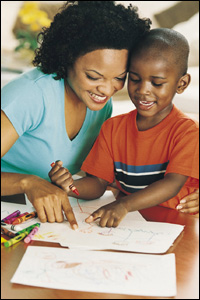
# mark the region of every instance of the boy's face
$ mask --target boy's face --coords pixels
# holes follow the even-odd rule
[[[154,117],[162,119],[170,113],[172,106],[172,100],[174,96],[177,91],[179,80],[178,72],[176,70],[176,66],[173,62],[172,58],[166,53],[156,53],[156,55],[147,50],[138,55],[133,55],[131,61],[129,70],[128,89],[129,96],[136,107],[138,112],[139,116],[148,117]]]

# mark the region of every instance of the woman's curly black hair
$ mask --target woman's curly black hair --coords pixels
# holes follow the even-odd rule
[[[141,36],[150,30],[151,19],[140,19],[137,12],[137,8],[131,5],[127,8],[120,4],[116,5],[114,1],[67,1],[61,9],[61,12],[55,15],[54,19],[49,28],[44,28],[37,38],[41,46],[36,49],[36,55],[32,65],[39,67],[44,74],[55,74],[54,79],[58,80],[67,77],[68,70],[73,66],[77,58],[89,52],[99,49],[126,49],[130,50]]]

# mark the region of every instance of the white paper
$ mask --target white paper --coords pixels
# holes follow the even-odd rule
[[[88,249],[95,250],[104,250],[109,249],[114,250],[129,251],[145,253],[165,253],[173,243],[174,241],[183,230],[184,226],[175,224],[156,222],[148,222],[143,218],[139,212],[132,212],[127,214],[117,228],[103,228],[98,225],[99,221],[93,222],[89,224],[85,222],[85,218],[87,217],[98,208],[115,200],[115,199],[111,191],[107,191],[100,199],[88,201],[72,198],[70,196],[70,202],[72,206],[79,225],[79,227],[76,231],[72,230],[69,224],[66,220],[62,223],[41,223],[38,233],[34,236],[33,240],[47,241],[60,243],[63,246],[71,248],[80,248],[84,250]],[[29,212],[35,209],[26,207],[26,205],[21,205],[2,202],[2,218],[18,209],[22,212],[27,210]],[[37,217],[20,224],[21,229],[25,228],[39,221]]]
[[[154,222],[129,221],[129,223],[125,226],[119,226],[115,228],[102,228],[95,224],[88,229],[88,232],[85,228],[84,232],[81,232],[81,230],[76,230],[75,232],[69,231],[64,239],[61,243],[62,246],[67,246],[70,248],[77,248],[99,250],[104,250],[108,249],[113,250],[129,251],[145,253],[165,253],[172,245],[174,241],[177,237],[183,230],[184,226],[180,225],[166,223]]]
[[[82,223],[86,223],[84,222],[85,218],[89,216],[89,214],[93,212],[100,207],[109,203],[115,201],[114,194],[110,191],[106,191],[104,195],[100,198],[95,200],[82,200],[71,197],[69,197],[69,200],[73,209],[78,223],[82,228]],[[62,223],[41,223],[40,232],[40,236],[38,235],[38,239],[42,239],[44,241],[59,242],[62,238],[66,236],[66,230],[72,230],[69,225],[65,217],[65,221]],[[26,196],[26,204],[19,204],[7,202],[1,202],[1,219],[2,219],[18,209],[21,213],[26,212],[31,212],[36,210]],[[136,211],[127,215],[125,219],[127,220],[131,219],[143,221],[147,222],[138,211]],[[37,222],[40,222],[38,218],[34,218],[22,223],[18,225],[23,229]]]
[[[150,255],[127,253],[123,253],[96,251],[86,251],[65,249],[61,248],[29,246],[26,251],[11,281],[13,283],[50,288],[81,291],[135,295],[165,297],[171,297],[176,295],[176,281],[175,258],[175,254],[157,255]]]

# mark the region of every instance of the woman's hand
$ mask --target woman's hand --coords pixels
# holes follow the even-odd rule
[[[72,228],[77,229],[78,227],[77,222],[70,204],[67,193],[58,187],[47,181],[36,176],[31,176],[31,180],[27,180],[24,184],[24,192],[36,210],[39,218],[41,222],[62,222],[64,219],[63,215],[63,211]]]
[[[195,216],[199,216],[199,189],[196,190],[196,191],[188,195],[181,200],[179,205],[175,208],[181,212],[187,213],[190,214],[195,214]]]
[[[102,227],[117,227],[121,221],[126,215],[128,212],[126,208],[125,208],[123,204],[117,201],[115,201],[107,205],[103,206],[94,212],[87,218],[84,220],[88,223],[90,223],[94,221],[99,218],[100,218],[99,225]]]

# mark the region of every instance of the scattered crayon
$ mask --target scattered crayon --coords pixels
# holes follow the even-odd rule
[[[37,217],[37,213],[35,211],[30,213],[29,213],[19,218],[16,218],[13,222],[14,225],[19,224],[25,221],[26,221],[31,218]]]
[[[10,237],[15,237],[16,235],[17,234],[13,232],[6,228],[1,226],[1,232],[6,235]]]
[[[39,227],[40,225],[40,223],[36,223],[32,225],[17,232],[16,235],[20,235],[22,233],[26,232],[30,233],[36,226]]]
[[[39,229],[40,228],[36,226],[34,229],[33,227],[33,229],[24,240],[25,243],[29,243],[32,239]]]
[[[25,232],[21,234],[16,236],[8,241],[7,240],[4,244],[5,247],[9,247],[19,242],[20,241],[30,233],[27,232]]]
[[[1,237],[1,243],[5,243],[7,240],[5,238]]]
[[[22,229],[19,225],[8,224],[4,222],[1,222],[1,226],[9,230],[18,231]]]
[[[16,217],[12,217],[12,218],[5,221],[5,223],[9,224],[13,224],[14,221],[17,217],[16,215]],[[29,213],[27,212],[20,214],[18,217],[21,217]]]
[[[16,211],[6,217],[1,220],[2,221],[4,222],[14,217],[16,217],[20,215],[20,211],[18,210],[16,210]]]

